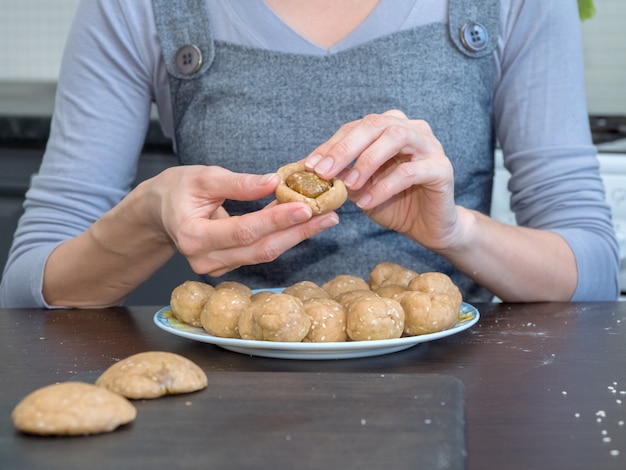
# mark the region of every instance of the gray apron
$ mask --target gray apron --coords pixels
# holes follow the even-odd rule
[[[235,171],[261,174],[274,171],[284,164],[301,159],[332,135],[343,124],[370,114],[399,108],[411,118],[426,120],[442,144],[455,170],[455,196],[457,204],[488,214],[490,208],[493,171],[493,53],[499,33],[499,0],[450,0],[448,23],[435,23],[395,33],[331,55],[319,56],[280,53],[212,40],[205,1],[187,0],[153,0],[157,27],[171,86],[176,150],[182,164],[218,165]],[[352,274],[368,279],[370,270],[379,262],[392,261],[419,272],[438,271],[448,274],[461,289],[467,302],[488,301],[492,295],[460,273],[443,258],[401,235],[383,228],[370,220],[349,201],[339,210],[340,224],[302,243],[270,263],[242,267],[220,278],[206,278],[210,284],[233,279],[254,288],[283,287],[305,279],[322,283],[339,274]],[[251,202],[227,201],[223,206],[233,215],[258,210],[270,200]]]

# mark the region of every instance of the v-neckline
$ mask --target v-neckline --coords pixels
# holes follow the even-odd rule
[[[380,0],[374,9],[361,23],[342,39],[330,48],[326,48],[311,41],[295,30],[274,12],[265,1],[256,2],[254,7],[238,1],[229,1],[230,8],[239,18],[242,23],[259,44],[273,50],[272,40],[279,36],[288,44],[287,49],[292,48],[296,51],[318,55],[326,55],[335,53],[384,35],[390,34],[399,30],[419,0]]]
[[[322,50],[327,52],[338,46],[350,37],[354,33],[366,24],[371,16],[375,16],[375,12],[381,5],[384,0],[376,0],[375,4],[371,5],[371,9],[363,16],[359,22],[354,24],[351,28],[347,25],[346,33],[338,37],[332,44],[328,45],[313,36],[315,35],[309,27],[308,33],[300,28],[305,27],[301,24],[297,24],[298,20],[302,21],[303,17],[297,18],[288,18],[282,15],[283,12],[274,9],[269,0],[261,0],[266,9],[294,34],[298,36],[310,44]]]

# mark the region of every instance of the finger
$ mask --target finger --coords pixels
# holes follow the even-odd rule
[[[212,166],[210,167],[201,167],[204,169],[198,172],[197,177],[199,178],[201,187],[207,192],[207,196],[222,199],[229,199],[241,201],[257,200],[272,193],[280,182],[280,179],[276,173],[271,173],[263,175],[240,173],[236,173],[221,167]]]
[[[177,248],[184,256],[189,257],[214,251],[251,245],[262,238],[276,232],[310,220],[312,216],[312,210],[308,205],[301,203],[287,203],[265,208],[260,211],[242,215],[212,220],[201,218],[192,219],[186,224],[180,227],[176,235]]]
[[[310,153],[304,160],[305,165],[308,169],[312,169],[319,160],[328,153],[329,149],[334,145],[353,129],[358,124],[360,120],[355,120],[342,125],[327,141],[323,143]]]
[[[324,153],[320,153],[321,157],[312,157],[308,162],[308,168],[316,173],[321,177],[327,179],[333,178],[343,170],[353,161],[360,157],[365,150],[384,133],[386,128],[394,124],[399,125],[405,121],[399,118],[394,114],[388,113],[386,114],[371,114],[348,126],[328,141]]]
[[[277,258],[286,251],[307,239],[338,223],[337,213],[329,213],[315,217],[305,223],[290,227],[259,239],[250,245],[234,247],[211,252],[206,256],[189,262],[197,273],[204,273],[214,276],[219,276],[240,266],[270,262]]]
[[[386,202],[395,196],[412,187],[423,187],[431,192],[444,195],[449,191],[453,191],[453,181],[454,177],[451,163],[446,159],[425,159],[400,163],[391,171],[382,172],[369,181],[358,191],[351,193],[356,205],[365,210],[371,209]]]
[[[305,166],[308,170],[313,171],[316,165],[320,162],[333,146],[348,134],[357,126],[358,126],[361,120],[356,120],[345,124],[329,139],[324,143],[315,149],[309,156],[304,159]],[[388,116],[406,120],[407,116],[402,112],[398,110],[390,110],[382,113],[382,116]]]
[[[410,125],[406,122],[388,125],[379,137],[361,153],[351,169],[342,178],[349,189],[358,190],[371,178],[377,173],[386,173],[395,170],[399,164],[406,161],[443,156],[443,152],[441,147],[431,134],[422,132],[416,125]]]

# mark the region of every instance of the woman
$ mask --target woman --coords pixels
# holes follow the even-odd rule
[[[2,281],[3,306],[70,306],[93,307],[116,305],[179,250],[210,283],[233,279],[255,287],[283,286],[304,279],[322,282],[338,274],[366,275],[377,262],[394,261],[419,272],[436,270],[450,274],[468,301],[485,301],[496,295],[507,301],[538,301],[610,299],[617,297],[617,246],[589,132],[584,93],[580,30],[576,3],[494,0],[474,5],[470,0],[343,0],[189,1],[141,0],[134,2],[84,0],[79,7],[62,65],[51,133],[41,170],[33,180]],[[279,179],[273,172],[283,164],[304,158],[308,168],[325,178],[342,177],[350,192],[350,201],[337,212],[315,217],[302,203],[270,203]],[[164,134],[171,136],[182,166],[168,170],[130,190],[152,103],[156,104]],[[512,206],[520,226],[503,225],[489,217],[494,142],[497,138],[511,175]]]

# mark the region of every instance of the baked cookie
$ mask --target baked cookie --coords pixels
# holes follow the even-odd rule
[[[202,327],[200,318],[202,309],[207,301],[214,291],[214,287],[206,283],[195,281],[186,281],[174,289],[171,294],[170,305],[173,316],[181,322],[197,327]]]
[[[347,190],[343,182],[339,179],[325,180],[322,179],[314,173],[306,170],[304,163],[301,161],[288,164],[278,169],[277,172],[280,178],[280,183],[277,187],[275,193],[277,201],[281,203],[290,202],[303,202],[310,206],[314,215],[318,215],[333,211],[342,206],[347,199]]]
[[[381,340],[392,339],[401,337],[404,329],[404,319],[405,315],[402,307],[399,302],[393,299],[380,297],[375,297],[371,298],[363,298],[353,303],[347,311],[347,333],[350,339],[355,341],[370,340]]]
[[[14,424],[17,429],[26,433],[44,435],[85,435],[109,432],[134,420],[136,416],[136,409],[127,399],[117,394],[98,386],[80,382],[66,382],[47,386],[34,391],[21,400],[14,409],[11,416]]]
[[[342,306],[337,302],[328,298],[310,298],[303,302],[306,314],[311,318],[311,327],[302,342],[343,342],[347,340],[346,325],[346,312]]]
[[[180,355],[168,352],[151,351],[136,354],[123,359],[109,367],[96,381],[97,385],[131,399],[149,399],[169,395],[193,392],[207,387],[207,376],[195,363]]]

